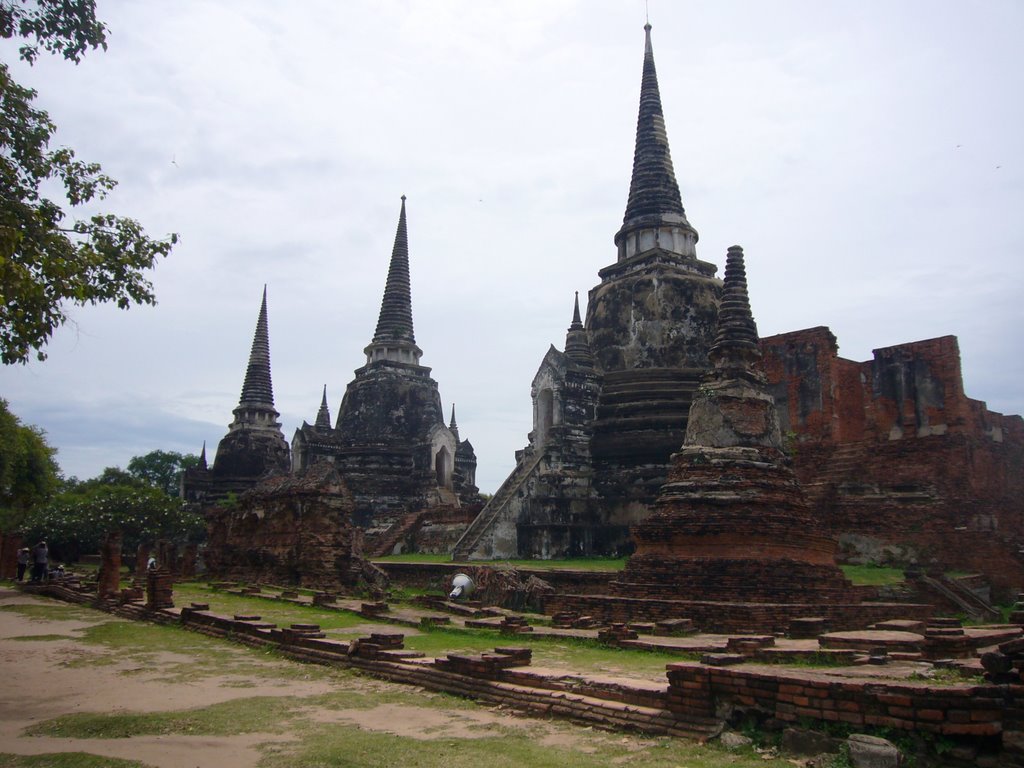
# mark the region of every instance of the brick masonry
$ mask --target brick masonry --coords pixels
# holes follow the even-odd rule
[[[985,403],[965,396],[957,339],[953,335],[875,350],[871,361],[857,362],[839,357],[836,339],[827,328],[818,327],[761,339],[764,366],[793,455],[793,466],[816,513],[834,535],[840,536],[845,560],[903,564],[914,562],[926,567],[984,573],[1001,598],[1024,586],[1024,564],[1017,545],[1024,539],[1024,419],[989,411]]]

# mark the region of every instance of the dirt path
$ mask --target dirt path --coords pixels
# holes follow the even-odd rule
[[[155,768],[195,768],[201,766],[244,768],[258,765],[264,747],[287,749],[296,737],[278,733],[248,734],[224,737],[173,735],[102,739],[86,739],[25,736],[23,730],[37,723],[71,713],[144,713],[186,710],[236,699],[263,696],[304,698],[342,690],[342,683],[328,679],[317,680],[314,672],[305,679],[249,674],[200,675],[181,682],[169,682],[161,667],[190,661],[186,653],[149,653],[143,665],[139,659],[102,645],[82,643],[81,633],[93,626],[119,620],[102,613],[94,612],[0,587],[0,753],[27,755],[79,751],[104,756],[138,760]],[[451,711],[430,707],[384,705],[374,708],[333,709],[325,713],[311,706],[306,719],[323,727],[349,725],[415,738],[467,738],[497,735],[500,729],[538,727],[537,721],[526,721],[484,709]],[[269,659],[264,662],[250,654],[246,659],[246,669],[257,671],[249,664],[276,666],[292,663]],[[361,684],[368,690],[380,690],[385,683],[367,680]],[[562,743],[565,734],[552,732],[540,738]],[[352,690],[352,680],[345,681],[343,690]],[[38,615],[41,606],[46,616]]]

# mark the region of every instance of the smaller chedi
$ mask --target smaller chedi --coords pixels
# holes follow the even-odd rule
[[[213,466],[208,467],[204,443],[198,466],[187,470],[182,479],[182,496],[186,501],[204,506],[220,502],[250,489],[263,477],[271,473],[286,473],[290,465],[289,447],[281,430],[280,415],[275,407],[271,371],[267,301],[267,291],[265,286],[240,398],[227,432],[218,445]]]
[[[710,368],[695,393],[682,449],[673,456],[668,482],[663,487],[652,514],[634,529],[636,548],[618,584],[618,593],[648,597],[702,597],[715,600],[826,603],[849,598],[849,585],[836,563],[836,542],[815,522],[784,452],[776,408],[763,374],[755,366],[761,355],[756,327],[749,306],[742,248],[735,246],[729,249],[716,339],[709,353]]]

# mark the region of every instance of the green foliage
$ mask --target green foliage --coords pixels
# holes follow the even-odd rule
[[[37,58],[40,46],[48,52],[58,54],[78,64],[87,48],[106,48],[105,26],[95,18],[95,3],[91,0],[36,0],[32,3],[25,0],[0,0],[0,37],[7,39],[18,37],[27,41],[19,49],[20,57],[32,64]]]
[[[199,456],[192,454],[184,454],[173,451],[154,450],[142,456],[133,457],[129,462],[127,468],[128,474],[164,491],[169,496],[177,498],[180,494],[180,479],[185,470],[199,464]]]
[[[74,484],[32,515],[28,528],[30,538],[45,538],[54,552],[64,552],[66,560],[69,553],[97,551],[106,534],[119,529],[123,535],[123,545],[126,551],[133,551],[139,544],[161,538],[176,539],[198,539],[204,531],[203,519],[160,489],[149,486],[133,478],[130,483],[118,482],[120,470],[108,469],[99,478]]]
[[[65,206],[74,208],[101,200],[117,185],[97,164],[80,161],[69,147],[50,148],[56,128],[46,112],[32,106],[37,93],[14,82],[6,65],[0,63],[0,360],[5,364],[26,363],[33,351],[38,359],[46,359],[42,348],[66,319],[65,302],[80,305],[113,302],[120,308],[156,302],[151,284],[143,275],[177,242],[177,234],[160,241],[149,238],[137,221],[103,212],[68,220]],[[0,0],[0,37],[27,40],[20,50],[22,58],[32,64],[41,48],[77,63],[87,48],[106,47],[103,25],[96,20],[93,0]],[[64,201],[47,197],[42,190],[59,189]]]
[[[7,402],[0,398],[0,531],[13,531],[20,527],[32,509],[45,502],[56,491],[59,481],[59,469],[54,459],[56,451],[47,444],[43,431],[34,426],[24,425],[8,409]]]

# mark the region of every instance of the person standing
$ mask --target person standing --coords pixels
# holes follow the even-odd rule
[[[31,557],[31,553],[28,547],[24,547],[19,550],[17,556],[17,581],[22,582],[26,571],[32,559]]]
[[[47,576],[48,564],[48,549],[45,541],[40,541],[33,550],[33,565],[32,582],[45,582]]]

